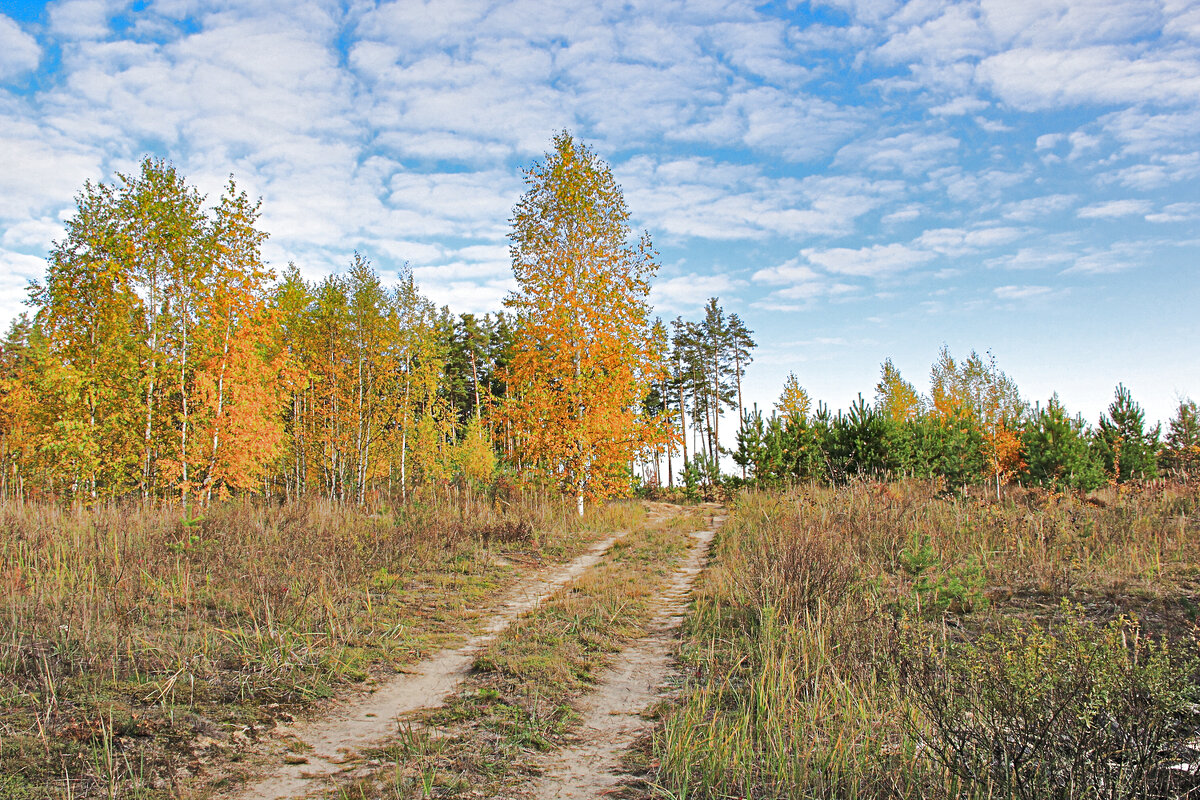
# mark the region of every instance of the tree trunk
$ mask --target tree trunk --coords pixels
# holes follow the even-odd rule
[[[182,351],[179,370],[182,411],[182,416],[180,436],[181,440],[181,458],[182,482],[180,487],[181,497],[185,515],[187,514],[188,496],[189,491],[188,480],[187,437],[189,417],[189,408],[186,375],[188,356],[188,344],[187,305],[181,302],[182,336]]]
[[[210,505],[212,489],[215,479],[220,437],[220,425],[223,415],[224,379],[227,366],[229,346],[232,330],[232,312],[228,317],[223,342],[222,359],[218,375],[217,390],[217,406],[213,426],[213,435],[208,470],[205,480],[205,506]]]
[[[734,348],[735,368],[738,402],[738,427],[739,431],[744,423],[744,409],[741,380],[742,372],[740,365],[740,347],[735,344]],[[744,481],[746,477],[746,466],[742,464],[742,477]]]
[[[680,413],[682,454],[683,462],[682,471],[686,471],[688,464],[687,431],[686,413],[683,384],[681,379],[678,388],[678,398]]]

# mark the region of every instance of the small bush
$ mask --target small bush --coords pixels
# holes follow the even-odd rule
[[[780,530],[777,539],[756,553],[746,576],[759,584],[763,605],[774,605],[783,620],[802,620],[805,614],[815,612],[818,606],[837,607],[846,599],[858,577],[844,546],[826,533],[810,529],[790,519]]]
[[[927,640],[909,647],[900,662],[907,694],[920,713],[910,719],[913,730],[929,756],[961,782],[961,795],[1039,799],[1178,797],[1178,771],[1170,769],[1185,751],[1184,744],[1197,727],[1191,704],[1196,693],[1192,678],[1198,663],[1190,648],[1173,650],[1166,640],[1143,636],[1136,622],[1124,617],[1102,627],[1082,619],[1080,612],[1064,605],[1065,618],[1046,629],[1027,623],[1008,621],[973,642],[940,646]]]

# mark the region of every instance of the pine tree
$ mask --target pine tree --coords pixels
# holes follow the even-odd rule
[[[1107,415],[1102,415],[1096,437],[1096,443],[1106,472],[1117,484],[1133,479],[1148,479],[1156,477],[1158,440],[1161,430],[1158,426],[1146,431],[1144,413],[1123,383],[1115,388],[1113,403],[1109,406]]]
[[[1103,472],[1089,445],[1089,433],[1082,419],[1070,417],[1055,394],[1044,408],[1037,409],[1026,426],[1021,437],[1026,462],[1021,477],[1035,484],[1063,491],[1070,489],[1091,490],[1103,482]]]
[[[1170,420],[1160,459],[1164,469],[1178,476],[1185,477],[1195,477],[1200,474],[1200,410],[1195,402],[1190,400],[1181,400],[1177,408],[1175,416]]]
[[[1161,429],[1157,426],[1146,432],[1146,415],[1124,384],[1117,384],[1108,414],[1100,416],[1100,426],[1096,434],[1096,444],[1106,472],[1117,484],[1136,479],[1145,480],[1158,475],[1158,438]]]

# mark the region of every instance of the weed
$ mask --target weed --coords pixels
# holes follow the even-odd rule
[[[0,691],[0,776],[0,795],[20,797],[26,785],[40,797],[165,797],[182,764],[210,762],[235,743],[231,731],[254,731],[317,700],[332,697],[348,685],[383,676],[468,630],[514,569],[494,556],[502,549],[524,563],[574,554],[622,513],[599,509],[580,521],[543,498],[528,502],[514,496],[503,514],[465,494],[460,504],[412,503],[383,516],[314,500],[277,506],[240,501],[210,507],[201,518],[157,505],[102,505],[90,509],[31,504],[0,504]],[[194,743],[203,738],[223,745],[206,753]]]
[[[1062,618],[1047,629],[1024,621],[1005,620],[974,642],[941,644],[924,639],[908,645],[901,672],[906,691],[920,713],[909,718],[913,735],[925,746],[927,755],[957,778],[963,788],[978,796],[998,796],[1029,800],[1036,798],[1142,798],[1172,796],[1170,767],[1182,757],[1178,749],[1198,727],[1190,708],[1198,693],[1192,681],[1198,662],[1192,652],[1173,653],[1168,641],[1144,636],[1136,622],[1124,616],[1102,627],[1082,618],[1080,609],[1064,604]]]
[[[714,543],[714,563],[700,580],[680,655],[685,684],[653,735],[645,778],[657,797],[939,798],[1193,796],[1197,778],[1170,765],[1198,760],[1186,744],[1194,736],[1195,636],[1188,610],[1195,607],[1195,564],[1200,562],[1200,490],[1161,483],[1088,499],[1025,492],[1001,501],[943,494],[937,484],[852,484],[834,489],[807,487],[788,493],[744,493]],[[1062,613],[1064,597],[1083,612]]]

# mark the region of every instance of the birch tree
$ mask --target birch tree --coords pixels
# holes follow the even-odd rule
[[[647,234],[634,240],[628,224],[629,213],[609,166],[565,131],[554,137],[552,151],[525,172],[526,191],[514,209],[510,250],[518,289],[505,300],[517,319],[512,358],[506,369],[508,392],[504,412],[519,436],[522,461],[533,464],[575,497],[580,514],[586,498],[599,499],[629,490],[628,470],[636,454],[656,432],[642,420],[642,402],[663,368],[654,362],[647,300],[649,281],[656,271],[655,254]]]

